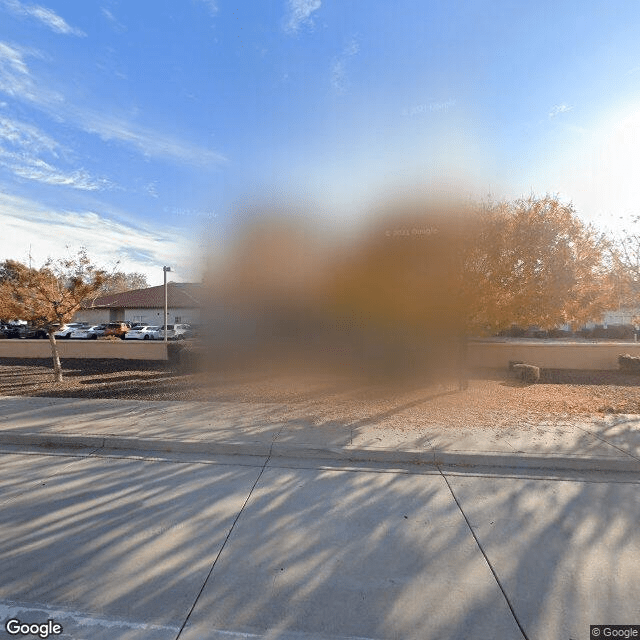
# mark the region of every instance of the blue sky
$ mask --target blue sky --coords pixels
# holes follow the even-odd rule
[[[178,280],[197,278],[193,260],[205,230],[221,243],[233,222],[233,203],[252,190],[304,194],[332,211],[336,219],[357,217],[386,190],[413,184],[463,183],[473,195],[516,196],[555,193],[574,202],[584,219],[616,229],[640,210],[640,10],[638,1],[534,2],[473,0],[376,2],[316,0],[284,0],[240,3],[223,0],[55,1],[0,0],[0,256],[25,260],[30,248],[36,262],[84,244],[100,262],[146,273],[152,285],[161,281],[163,263],[174,266]]]

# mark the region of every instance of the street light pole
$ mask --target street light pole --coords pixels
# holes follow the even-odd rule
[[[164,342],[167,343],[167,333],[168,311],[168,306],[167,283],[167,272],[171,272],[171,267],[167,266],[163,266],[164,284]]]

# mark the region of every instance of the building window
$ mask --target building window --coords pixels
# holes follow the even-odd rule
[[[182,322],[182,317],[180,316],[175,316],[175,318],[174,322],[177,324]]]

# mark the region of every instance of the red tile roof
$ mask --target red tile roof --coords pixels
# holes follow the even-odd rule
[[[85,301],[82,308],[164,308],[164,285],[158,286],[99,296]],[[202,289],[201,284],[189,283],[177,283],[169,282],[167,288],[168,306],[172,308],[199,308]]]

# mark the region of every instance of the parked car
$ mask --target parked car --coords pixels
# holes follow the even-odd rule
[[[102,324],[95,325],[91,327],[91,331],[96,334],[97,337],[101,337],[105,335],[106,327],[107,327],[106,323],[102,323]]]
[[[75,330],[89,327],[88,323],[69,323],[63,325],[54,333],[54,337],[60,339],[70,339],[71,335]]]
[[[126,322],[111,322],[106,325],[104,336],[115,336],[124,339],[126,334],[130,329]]]
[[[5,338],[43,339],[47,339],[48,335],[47,331],[40,327],[36,327],[32,325],[20,323],[8,323],[1,328]]]
[[[89,327],[78,328],[71,333],[70,338],[73,339],[92,339],[94,340],[101,336],[105,334],[106,324],[96,325]]]
[[[43,328],[28,324],[24,326],[23,333],[23,337],[29,339],[48,339],[48,331]]]
[[[192,337],[192,332],[190,326],[187,324],[167,324],[167,340],[180,340]],[[159,339],[164,339],[164,325],[158,329]]]
[[[125,339],[129,339],[148,340],[157,339],[159,327],[157,326],[143,325],[136,328],[133,328],[125,334]]]

